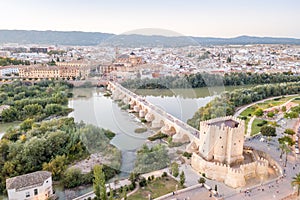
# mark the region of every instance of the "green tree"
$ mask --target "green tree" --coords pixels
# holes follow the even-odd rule
[[[297,188],[297,196],[299,196],[300,190],[300,173],[296,174],[293,178],[292,183],[291,181],[292,186],[296,186]]]
[[[93,170],[94,174],[93,186],[95,194],[97,198],[97,199],[102,200],[107,200],[106,190],[105,181],[105,175],[102,168],[102,165],[95,165]]]
[[[270,111],[272,112],[268,112],[267,115],[269,118],[273,118],[275,114],[273,113],[275,112]]]
[[[68,188],[72,188],[77,186],[81,184],[82,182],[82,177],[81,170],[77,168],[71,168],[67,170],[66,169],[66,173],[65,171],[62,181],[62,182],[64,186],[64,187]]]
[[[61,155],[63,156],[57,156],[52,160],[48,163],[44,163],[43,166],[43,170],[50,171],[52,174],[53,180],[60,180],[63,174],[66,169],[67,166],[66,165],[67,160],[65,155]]]
[[[113,200],[114,198],[114,194],[113,190],[110,185],[109,183],[109,200]]]
[[[185,175],[183,170],[180,175],[180,185],[183,186],[185,182]]]
[[[123,187],[124,196],[123,199],[126,200],[127,200],[127,187],[125,187],[127,186]]]
[[[177,177],[179,174],[179,167],[178,163],[174,162],[171,164],[171,172],[174,177]]]
[[[286,134],[291,136],[295,135],[295,131],[292,129],[287,129],[283,132]]]
[[[29,119],[29,118],[25,120],[20,124],[20,130],[26,132],[31,129],[34,122],[34,120],[33,119]]]
[[[62,111],[63,110],[61,105],[55,104],[47,104],[45,108],[45,111],[47,115],[60,114]]]
[[[276,128],[271,126],[263,126],[260,130],[262,135],[267,137],[268,141],[272,140],[271,139],[271,137],[275,137],[276,135]],[[268,144],[269,146],[269,143]]]
[[[202,178],[199,178],[198,183],[202,185],[203,186],[205,184],[206,180],[204,177],[200,177]]]
[[[255,110],[254,115],[259,116],[263,116],[263,110],[260,108],[259,108]]]
[[[41,105],[37,104],[28,104],[30,105],[25,105],[23,109],[24,113],[25,116],[33,118],[31,117],[33,117],[41,113],[43,109]]]
[[[281,108],[282,112],[286,112],[287,108],[286,110],[286,106],[282,106]]]
[[[2,120],[4,122],[12,122],[18,120],[18,114],[17,110],[13,107],[9,107],[11,108],[5,109],[3,110],[1,114]]]
[[[275,137],[276,135],[276,128],[271,126],[263,126],[260,131],[262,132],[260,133],[264,136],[269,137]]]

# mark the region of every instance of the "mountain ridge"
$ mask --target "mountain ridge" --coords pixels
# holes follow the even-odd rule
[[[152,35],[130,34],[118,35],[109,33],[95,32],[71,31],[57,31],[49,30],[45,31],[29,30],[14,30],[0,29],[0,44],[8,43],[29,44],[35,44],[48,45],[52,44],[63,45],[86,46],[95,46],[101,44],[108,45],[134,47],[143,46],[163,46],[170,47],[196,45],[230,45],[265,44],[279,44],[300,45],[300,39],[284,37],[263,37],[243,35],[231,38],[206,37],[184,36],[172,36]]]

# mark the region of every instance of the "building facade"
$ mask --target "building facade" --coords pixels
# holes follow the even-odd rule
[[[53,196],[52,181],[51,172],[45,171],[38,171],[36,172],[35,172],[7,179],[6,182],[6,187],[8,195],[9,200],[44,200],[52,198]]]
[[[244,141],[245,125],[243,120],[230,116],[217,118],[211,120],[200,122],[200,132],[199,139],[195,138],[187,147],[188,152],[192,153],[191,161],[191,165],[197,172],[205,173],[208,178],[222,182],[231,187],[236,188],[245,186],[248,179],[256,178],[260,178],[268,176],[268,169],[270,160],[265,157],[259,156],[254,150],[250,150],[244,147]],[[244,155],[247,155],[248,160],[244,161]]]
[[[80,76],[80,70],[76,67],[55,66],[54,66],[32,65],[33,66],[28,66],[20,68],[19,69],[19,76],[22,78],[35,78],[40,79],[55,78],[53,79],[59,78],[74,79]]]
[[[0,77],[6,76],[8,75],[17,74],[19,73],[19,69],[18,66],[2,66],[4,67],[0,67]]]
[[[243,161],[243,152],[244,136],[244,132],[245,128],[244,121],[237,118],[231,117],[227,119],[218,118],[207,121],[200,122],[200,129],[199,154],[204,158],[209,161],[215,161],[220,162],[226,164],[231,164],[235,162]]]

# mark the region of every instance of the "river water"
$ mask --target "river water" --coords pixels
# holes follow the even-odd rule
[[[75,110],[69,115],[74,118],[76,122],[82,121],[86,123],[95,125],[112,131],[116,133],[116,135],[111,141],[111,143],[121,150],[123,156],[121,170],[123,173],[120,175],[126,175],[126,172],[131,172],[134,166],[135,152],[139,148],[145,143],[149,135],[154,134],[150,130],[142,134],[134,133],[134,129],[145,126],[132,114],[129,114],[127,111],[123,110],[118,106],[118,102],[113,101],[110,97],[106,97],[102,94],[105,92],[98,88],[77,88],[73,90],[74,98],[69,101],[69,106]],[[206,88],[201,88],[194,90],[133,90],[133,92],[145,97],[148,101],[152,103],[185,122],[192,117],[195,111],[200,107],[205,105],[212,100],[216,92],[212,96]]]
[[[145,126],[133,115],[123,110],[118,106],[118,102],[113,101],[110,97],[104,97],[104,91],[98,88],[75,88],[73,91],[74,97],[69,102],[69,107],[75,109],[69,116],[74,118],[76,122],[82,121],[88,124],[92,124],[112,131],[116,133],[116,136],[111,140],[111,144],[115,145],[122,153],[122,158],[121,173],[119,178],[126,177],[133,169],[136,156],[136,152],[146,141],[149,135],[153,134],[153,132],[149,130],[142,134],[134,133],[134,129]],[[138,90],[131,90],[135,93],[145,97],[148,101],[185,122],[192,117],[195,111],[200,107],[205,105],[221,92],[225,90],[223,87],[215,88],[180,89]],[[60,199],[66,199],[67,193],[75,193],[75,196],[80,195],[92,190],[92,187],[77,189],[74,191],[64,191],[60,186],[55,186],[56,191]],[[238,87],[226,87],[227,92],[237,88]]]

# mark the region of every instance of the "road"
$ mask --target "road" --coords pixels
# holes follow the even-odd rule
[[[238,108],[237,109],[234,115],[236,117],[238,117],[243,111],[252,106],[258,103],[261,103],[265,101],[278,98],[282,97],[282,95],[280,96],[272,97],[258,101],[252,103],[244,106],[242,106]],[[297,96],[300,94],[295,94],[291,95],[285,95],[285,97],[293,96]],[[288,101],[294,100],[292,99]]]

